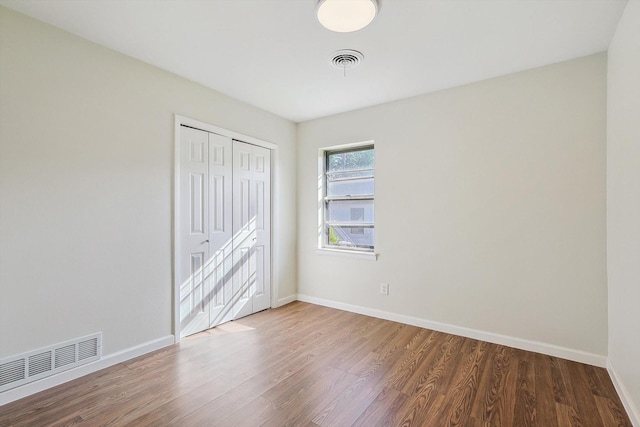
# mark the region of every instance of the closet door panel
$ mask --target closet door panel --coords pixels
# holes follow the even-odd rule
[[[270,203],[271,197],[271,187],[270,150],[262,147],[252,146],[253,158],[252,167],[252,187],[254,191],[254,199],[255,206],[253,210],[255,217],[254,256],[255,260],[254,271],[254,291],[252,296],[253,312],[264,310],[271,306],[271,273],[270,269],[271,261],[271,207]]]
[[[233,284],[234,303],[233,308],[233,317],[236,319],[253,313],[252,287],[255,276],[251,268],[251,261],[253,256],[256,232],[255,227],[255,195],[252,189],[252,172],[251,168],[252,146],[243,142],[233,141],[233,231],[234,235],[233,242],[234,275]]]
[[[208,301],[210,293],[209,268],[208,261],[210,256],[208,243],[209,229],[208,217],[209,207],[209,183],[208,178],[209,148],[207,132],[184,127],[181,132],[180,151],[181,160],[180,171],[180,218],[176,252],[180,258],[178,275],[180,294],[180,323],[181,337],[209,328],[209,320]]]
[[[232,281],[233,269],[233,241],[232,218],[233,203],[232,190],[232,142],[231,138],[215,134],[209,132],[209,225],[209,249],[211,254],[210,263],[211,273],[209,277],[211,291],[209,308],[210,312],[210,321],[209,326],[213,327],[232,319],[231,307],[233,296]]]

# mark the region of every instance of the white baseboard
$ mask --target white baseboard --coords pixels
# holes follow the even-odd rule
[[[630,419],[633,426],[640,427],[640,411],[638,408],[630,398],[630,395],[626,387],[612,364],[610,358],[607,361],[607,369],[617,392]]]
[[[297,300],[297,295],[295,294],[279,299],[277,302],[277,307],[281,307],[282,306],[293,302]]]
[[[169,335],[121,351],[104,356],[100,359],[94,362],[35,381],[0,393],[0,406],[45,390],[117,364],[168,346],[174,344],[175,340],[173,335]]]
[[[534,341],[477,330],[405,315],[359,306],[298,294],[297,299],[301,301],[374,317],[420,327],[447,333],[530,351],[601,367],[606,367],[606,356]]]

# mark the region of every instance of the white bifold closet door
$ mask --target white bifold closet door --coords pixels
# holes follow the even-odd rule
[[[180,336],[186,336],[270,307],[270,150],[197,129],[182,127],[180,144],[179,205],[180,215],[176,254],[180,284]]]
[[[233,141],[233,257],[236,268],[233,280],[233,293],[238,301],[234,305],[234,318],[242,317],[270,307],[270,150],[238,141]]]

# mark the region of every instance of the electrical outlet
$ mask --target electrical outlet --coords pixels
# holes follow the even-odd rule
[[[389,284],[387,283],[381,283],[380,289],[380,293],[384,295],[389,295]]]

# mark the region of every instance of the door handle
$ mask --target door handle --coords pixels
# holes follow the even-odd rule
[[[209,242],[208,238],[207,240],[203,241],[201,244],[209,243]]]

